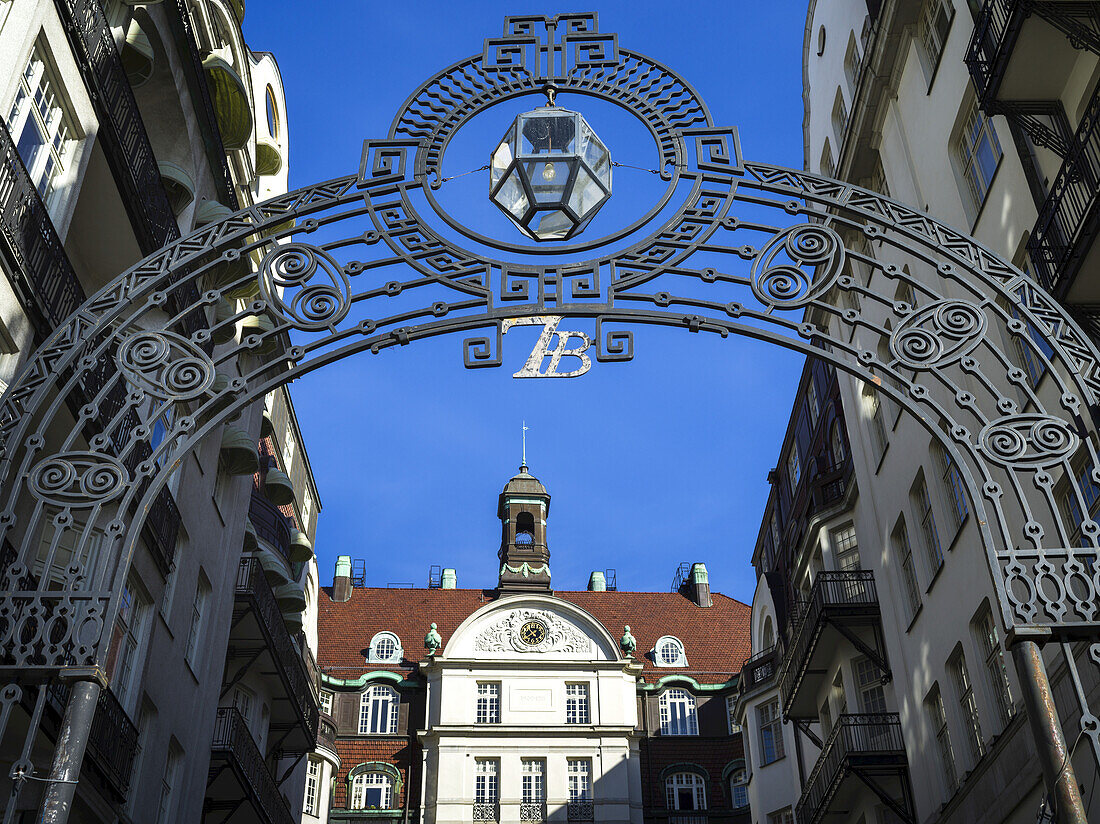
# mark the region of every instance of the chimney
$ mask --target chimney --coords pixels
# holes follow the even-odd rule
[[[333,583],[333,601],[344,602],[350,599],[352,592],[352,568],[351,555],[342,555],[337,558]]]
[[[457,589],[457,571],[453,568],[446,568],[442,570],[441,583],[441,589]]]
[[[593,571],[590,576],[587,589],[593,592],[601,592],[606,591],[606,581],[604,572],[600,571]]]
[[[688,597],[700,607],[712,607],[708,573],[704,563],[696,562],[691,566],[690,582],[688,588]]]

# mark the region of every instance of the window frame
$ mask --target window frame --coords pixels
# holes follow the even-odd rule
[[[482,725],[501,724],[501,682],[497,681],[476,681],[475,724]]]
[[[777,762],[785,757],[785,747],[782,728],[782,717],[779,706],[779,699],[775,698],[757,706],[758,735],[761,748],[761,767]]]
[[[955,691],[966,740],[971,758],[975,763],[984,756],[986,749],[981,727],[980,714],[971,678],[966,664],[964,651],[959,646],[949,660],[947,666]]]
[[[696,697],[689,691],[681,687],[670,687],[661,692],[658,699],[659,711],[660,731],[662,736],[690,736],[699,734]],[[682,707],[682,711],[677,714],[674,707]]]
[[[591,717],[590,687],[588,682],[566,682],[565,687],[565,723],[569,725],[584,724],[592,724]]]
[[[664,777],[666,809],[672,812],[705,812],[707,808],[706,778],[694,770],[680,770]],[[691,794],[693,807],[688,808],[681,806],[680,790],[688,790]]]
[[[942,693],[937,682],[933,684],[924,701],[926,716],[937,744],[938,760],[947,798],[951,797],[958,788],[957,764],[954,756]]]
[[[319,797],[321,768],[318,759],[307,758],[307,767],[304,793],[303,798],[303,814],[317,816]]]
[[[682,641],[676,636],[667,635],[662,637],[654,644],[653,653],[653,658],[655,666],[669,668],[684,667],[688,666],[685,649]],[[665,648],[673,644],[678,655],[670,662],[665,660]]]
[[[390,686],[376,683],[369,686],[360,693],[360,703],[357,729],[359,735],[396,735],[398,731],[398,722],[400,702],[400,694]],[[389,703],[389,720],[381,719],[382,708]],[[385,730],[372,728],[382,727],[385,720]]]
[[[929,569],[932,578],[943,567],[944,559],[942,543],[936,526],[934,509],[926,480],[922,471],[918,476],[910,490],[910,498],[919,521]]]
[[[374,769],[365,769],[349,776],[348,809],[353,810],[394,810],[395,789],[396,783],[392,775],[382,770]],[[381,802],[377,807],[367,806],[367,794],[368,788],[381,788]]]
[[[960,112],[955,133],[951,140],[951,150],[963,187],[963,197],[970,210],[970,220],[976,219],[987,199],[1003,156],[1003,151],[992,120],[981,111],[975,98],[969,97]],[[988,149],[992,163],[987,175],[982,162],[984,151],[983,146]]]
[[[379,631],[372,638],[368,650],[367,662],[373,664],[399,664],[404,656],[404,651],[400,638],[391,631]],[[391,655],[383,657],[378,648],[385,643],[393,644],[393,651]]]

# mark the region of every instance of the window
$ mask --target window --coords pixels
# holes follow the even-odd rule
[[[176,559],[166,577],[159,609],[166,623],[170,623],[171,608],[178,578],[180,577],[179,570],[179,562],[187,553],[185,536],[181,533],[177,535]]]
[[[567,762],[568,818],[575,820],[592,820],[591,767],[591,761],[587,759],[575,759],[569,758]]]
[[[1014,342],[1018,359],[1024,370],[1031,388],[1036,388],[1047,370],[1047,364],[1054,356],[1054,350],[1050,344],[1032,323],[1023,316],[1015,306],[1005,306],[1007,313],[1022,324],[1027,335],[1019,334],[1014,335]]]
[[[974,695],[970,678],[966,665],[963,652],[960,648],[949,663],[948,667],[953,679],[960,706],[961,715],[964,721],[967,741],[973,761],[977,761],[985,752],[985,747],[982,735],[976,700]]]
[[[1094,466],[1091,458],[1086,457],[1084,461],[1074,462],[1073,472],[1076,483],[1076,488],[1071,484],[1061,496],[1062,503],[1066,519],[1073,529],[1071,536],[1071,546],[1078,546],[1082,544],[1081,526],[1086,516],[1090,519],[1094,519],[1100,506],[1100,487],[1093,478]]]
[[[806,392],[807,398],[806,404],[808,409],[810,420],[811,429],[816,426],[818,420],[820,415],[820,404],[815,383],[811,374],[811,376],[807,383],[807,388]]]
[[[499,765],[496,759],[476,759],[475,768],[475,804],[496,806],[499,799]],[[475,810],[475,820],[477,820],[477,815]],[[492,818],[495,818],[495,810]]]
[[[151,726],[156,714],[155,709],[145,700],[140,710],[137,723],[137,729],[138,733],[131,771],[131,775],[136,777],[142,775],[144,760],[149,751],[149,737],[151,733]],[[130,792],[126,807],[131,819],[135,818],[137,792]]]
[[[522,786],[522,803],[527,804],[536,804],[540,805],[545,802],[545,761],[541,759],[531,759],[523,758],[521,762]],[[521,820],[541,820],[541,808],[538,819],[528,818],[521,815]]]
[[[694,773],[682,772],[668,776],[665,781],[666,795],[666,805],[668,810],[707,810],[705,794],[705,784],[702,776]]]
[[[590,724],[589,688],[587,683],[571,683],[566,685],[566,724]]]
[[[776,699],[761,705],[757,709],[761,751],[761,765],[767,765],[784,757],[784,746],[779,705],[779,701]]]
[[[674,688],[663,691],[659,699],[659,703],[661,730],[661,735],[697,735],[698,731],[695,698],[685,689]]]
[[[949,0],[926,0],[922,9],[918,29],[928,70],[930,74],[934,71],[941,57],[950,29],[953,13]]]
[[[500,723],[501,719],[500,712],[500,684],[496,682],[478,682],[477,687],[476,724],[491,724]]]
[[[175,805],[175,792],[181,756],[179,748],[174,743],[169,746],[164,773],[162,779],[156,820],[156,824],[169,824],[173,817],[173,809]]]
[[[118,614],[112,634],[106,668],[113,692],[128,712],[132,711],[140,680],[138,675],[144,656],[147,620],[151,604],[149,600],[140,589],[136,579],[130,578],[122,591]]]
[[[288,473],[290,472],[295,454],[296,444],[292,425],[288,420],[283,439],[282,450],[283,466]]]
[[[737,694],[726,696],[727,723],[729,734],[734,735],[742,732],[742,728],[739,722],[736,710],[737,700]]]
[[[729,779],[730,785],[730,804],[733,809],[740,809],[748,806],[749,802],[747,790],[747,772],[743,765],[734,769],[731,774]]]
[[[211,588],[204,575],[200,572],[192,607],[189,631],[185,655],[185,659],[192,670],[197,670],[202,646],[201,641],[204,630],[206,605],[210,594]]]
[[[320,711],[331,716],[333,707],[333,692],[328,690],[320,690]]]
[[[982,655],[989,687],[994,697],[999,712],[1002,729],[1011,718],[1013,711],[1013,700],[1000,644],[997,626],[994,622],[991,610],[986,604],[972,623]]]
[[[944,492],[949,502],[949,512],[952,517],[955,532],[960,528],[968,513],[968,509],[963,482],[957,466],[947,451],[941,445],[936,444],[935,449],[938,455]]]
[[[313,759],[308,759],[305,788],[303,812],[310,815],[318,816],[318,794],[320,778],[320,763]]]
[[[943,565],[943,555],[931,503],[924,478],[920,476],[911,491],[911,497],[914,508],[920,521],[930,572],[934,574]]]
[[[847,125],[848,113],[841,89],[837,88],[836,94],[831,114],[831,121],[838,148],[838,153],[842,153]]]
[[[887,712],[886,702],[878,665],[865,656],[854,660],[853,668],[859,693],[861,712],[865,714],[882,714]]]
[[[921,605],[921,601],[912,553],[912,549],[904,519],[900,519],[892,534],[891,539],[895,554],[900,561],[903,580],[910,608],[910,617],[914,616]]]
[[[767,819],[767,824],[795,824],[795,820],[793,811],[791,807],[787,807],[780,810],[768,814]]]
[[[241,716],[246,726],[255,738],[253,727],[254,716],[253,713],[253,704],[254,694],[249,690],[239,686],[234,688],[233,693],[233,706]]]
[[[57,181],[70,157],[73,140],[72,118],[61,96],[61,87],[46,59],[44,49],[36,44],[20,80],[13,105],[8,117],[8,129],[33,183],[44,201],[49,202]]]
[[[671,636],[665,636],[658,640],[655,646],[654,662],[657,666],[670,667],[683,667],[687,666],[683,645],[679,639]]]
[[[355,775],[352,779],[350,809],[392,809],[393,801],[393,780],[391,776],[383,772],[365,772]]]
[[[880,160],[877,160],[870,176],[867,181],[866,187],[874,191],[876,191],[887,197],[891,196],[884,169]]]
[[[941,694],[938,685],[934,687],[925,700],[925,706],[929,719],[930,724],[937,741],[940,765],[947,795],[953,794],[957,786],[957,778],[955,770],[955,763]]]
[[[171,432],[174,416],[171,407],[163,411],[152,424],[152,430],[149,439],[149,443],[151,450],[155,453],[162,445]],[[161,452],[156,458],[156,464],[162,468],[167,457],[167,452]]]
[[[854,526],[849,524],[833,532],[831,536],[834,550],[837,570],[844,571],[857,570],[861,569],[859,553]]]
[[[790,451],[788,455],[787,462],[788,477],[792,496],[797,487],[801,476],[800,460],[796,443],[792,443]]]
[[[368,663],[393,663],[400,662],[404,654],[400,639],[393,632],[379,632],[372,638],[368,653]]]
[[[978,108],[976,101],[971,100],[962,119],[962,130],[956,139],[954,146],[961,173],[966,185],[971,205],[975,209],[983,203],[1002,154],[1000,146],[991,122]]]
[[[372,734],[391,735],[397,733],[399,705],[398,695],[392,688],[380,685],[373,685],[361,694],[361,700],[359,722],[359,734]]]
[[[854,100],[856,88],[859,80],[860,66],[860,56],[859,51],[854,34],[850,34],[849,41],[844,60],[844,71],[851,98]]]
[[[844,436],[841,430],[840,420],[838,420],[833,423],[830,436],[830,446],[834,467],[838,466],[846,459],[846,451],[844,441]]]
[[[266,88],[266,115],[269,135],[273,138],[278,139],[278,120],[277,113],[278,109],[275,99],[275,93],[270,83]]]
[[[880,463],[888,445],[885,420],[878,393],[870,387],[865,387],[863,393],[864,415],[869,419],[874,459],[876,463]]]
[[[831,177],[835,175],[835,164],[830,144],[827,138],[822,150],[820,165],[820,170],[822,174]]]

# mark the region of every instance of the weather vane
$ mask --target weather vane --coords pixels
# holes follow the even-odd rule
[[[528,430],[528,426],[527,428],[524,419],[522,422],[522,431],[521,435],[522,439],[522,455],[521,468],[527,468],[526,455],[526,433]]]

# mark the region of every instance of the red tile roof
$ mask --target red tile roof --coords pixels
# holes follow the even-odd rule
[[[718,593],[712,594],[713,606],[702,609],[678,592],[568,591],[553,594],[584,609],[598,619],[616,641],[622,636],[624,625],[629,625],[637,642],[636,659],[643,663],[643,676],[650,684],[667,675],[684,674],[701,683],[722,683],[737,673],[750,654],[750,606]],[[347,602],[333,602],[330,588],[321,589],[319,601],[319,639],[318,664],[326,675],[336,678],[357,678],[366,672],[384,669],[408,675],[424,657],[423,639],[431,622],[436,622],[444,645],[461,622],[480,607],[496,599],[494,590],[466,589],[397,589],[368,587],[355,589]],[[406,659],[401,666],[368,666],[365,662],[371,639],[379,631],[393,631],[401,640]],[[667,634],[681,639],[689,666],[684,668],[656,667],[645,654],[650,652],[658,639]]]

